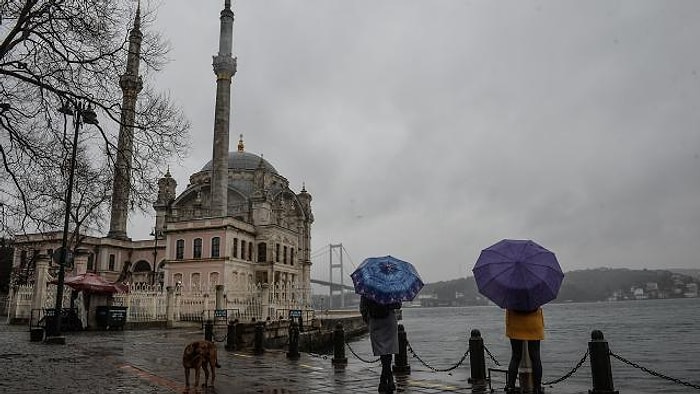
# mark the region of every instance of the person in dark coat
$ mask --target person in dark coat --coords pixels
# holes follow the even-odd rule
[[[391,368],[392,359],[392,355],[399,353],[398,332],[398,325],[395,310],[401,308],[401,303],[397,303],[386,305],[380,304],[362,295],[360,305],[360,310],[364,321],[368,325],[373,354],[380,357],[382,368],[380,382],[378,389],[379,392],[392,392],[396,389]]]

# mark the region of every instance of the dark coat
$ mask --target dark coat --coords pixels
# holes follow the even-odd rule
[[[399,351],[398,336],[398,325],[395,310],[401,307],[400,303],[388,305],[381,305],[365,297],[361,298],[360,308],[363,318],[368,325],[373,353],[375,356],[379,356],[389,354],[397,354]]]

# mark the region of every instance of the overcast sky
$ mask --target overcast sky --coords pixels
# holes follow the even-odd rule
[[[504,238],[532,239],[556,253],[564,271],[602,267],[653,268],[700,267],[700,52],[700,1],[629,1],[303,0],[235,0],[234,51],[239,63],[233,86],[231,151],[242,132],[247,151],[262,155],[299,191],[304,183],[313,197],[314,216],[312,251],[320,251],[330,243],[343,243],[355,265],[366,257],[390,254],[414,263],[427,283],[468,276],[481,250]],[[172,42],[171,61],[157,79],[183,109],[193,125],[191,156],[170,168],[182,192],[190,176],[211,159],[215,89],[212,57],[218,50],[219,13],[225,1],[165,0],[158,11],[157,28]],[[134,238],[147,238],[152,219],[132,218],[130,233]],[[328,278],[328,255],[322,254],[313,267],[313,277]]]

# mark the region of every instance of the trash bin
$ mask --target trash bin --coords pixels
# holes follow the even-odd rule
[[[127,313],[127,307],[111,306],[98,306],[96,309],[96,313],[95,317],[98,327],[106,330],[115,329],[123,329],[126,321]]]
[[[39,342],[43,341],[44,337],[44,328],[39,327],[37,328],[31,328],[30,331],[30,341],[33,342]]]
[[[44,327],[45,332],[46,336],[55,336],[59,334],[56,330],[56,320],[57,318],[56,313],[56,309],[52,308],[46,308],[45,311],[44,317],[39,321],[39,325]]]

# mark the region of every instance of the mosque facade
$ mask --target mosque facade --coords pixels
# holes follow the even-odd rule
[[[175,286],[183,292],[211,292],[214,285],[224,285],[227,290],[258,284],[283,284],[309,289],[311,262],[310,257],[311,227],[314,220],[311,205],[312,197],[303,186],[299,193],[292,190],[287,179],[263,157],[246,151],[242,135],[236,149],[229,152],[231,97],[231,83],[236,71],[237,59],[232,56],[234,15],[230,0],[225,0],[220,19],[219,51],[213,62],[217,90],[211,160],[189,178],[189,183],[180,193],[169,171],[158,181],[158,195],[154,204],[155,222],[150,240],[132,240],[127,233],[127,223],[131,158],[122,152],[130,152],[134,122],[133,111],[141,85],[138,60],[141,42],[139,6],[130,36],[129,57],[126,72],[119,81],[123,91],[123,110],[111,208],[110,230],[106,237],[83,237],[74,252],[75,262],[68,270],[67,276],[93,271],[109,281]],[[30,234],[16,237],[14,268],[20,271],[30,264],[34,255],[51,254],[60,247],[62,232],[47,234]]]

